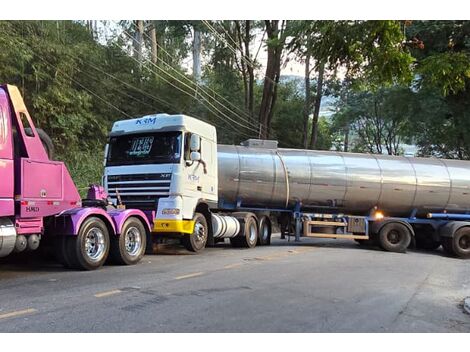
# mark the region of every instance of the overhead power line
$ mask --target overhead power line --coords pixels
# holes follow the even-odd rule
[[[213,108],[217,112],[215,115],[217,118],[221,118],[216,114],[218,113],[224,116],[228,120],[241,127],[247,130],[253,132],[256,136],[258,133],[258,131],[235,120],[226,114],[209,101],[205,96],[199,94],[199,97],[205,101],[212,109],[206,107],[214,113]],[[147,59],[142,59],[158,70],[164,73],[185,87],[191,90],[195,94],[194,99],[201,101],[198,97],[197,90],[179,79],[167,71],[155,64],[151,61]],[[167,83],[184,93],[192,97],[193,97],[193,94],[179,87],[170,81],[161,74],[154,70],[148,67],[145,67],[150,71],[159,76]],[[132,56],[129,57],[140,64],[141,62]],[[129,38],[133,37],[126,31],[124,31]],[[135,48],[131,49],[135,52],[137,52]],[[239,133],[241,131],[234,130]]]
[[[219,107],[224,109],[235,115],[240,119],[251,126],[258,131],[258,125],[250,121],[251,117],[248,113],[237,106],[211,88],[210,87],[201,85],[195,82],[166,62],[160,58],[160,62],[173,71],[180,77],[188,82],[196,86],[197,93],[202,93],[206,94],[212,98],[219,106]],[[239,111],[242,115],[238,114],[229,108],[224,104],[215,99],[207,90],[209,90],[222,100],[233,108]],[[174,58],[165,48],[160,45],[161,44],[156,43],[157,47],[170,57]],[[134,37],[125,30],[123,31],[131,40],[136,41]],[[150,36],[146,33],[143,35],[150,40],[151,40]],[[136,27],[135,23],[132,24]],[[152,62],[153,66],[155,64]]]

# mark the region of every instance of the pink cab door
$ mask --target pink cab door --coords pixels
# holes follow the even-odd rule
[[[14,215],[14,170],[13,157],[12,134],[10,109],[7,94],[0,86],[0,217],[5,216],[10,216]]]

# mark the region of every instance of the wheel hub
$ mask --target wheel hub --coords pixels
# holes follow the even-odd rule
[[[200,244],[204,243],[206,239],[205,229],[203,225],[199,222],[196,222],[195,226],[194,227],[193,235],[197,243]]]
[[[387,236],[387,240],[388,239],[390,243],[395,244],[399,243],[401,238],[399,232],[395,231],[390,231]]]
[[[138,228],[134,227],[130,227],[126,232],[124,236],[125,244],[125,248],[128,254],[132,256],[133,256],[137,255],[140,251],[142,243],[142,235]]]
[[[101,229],[96,227],[92,227],[87,233],[85,239],[85,253],[89,259],[96,262],[101,260],[104,255],[105,251],[105,237]]]

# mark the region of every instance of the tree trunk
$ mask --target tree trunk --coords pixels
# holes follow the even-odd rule
[[[345,128],[344,135],[344,146],[343,150],[344,152],[348,152],[349,146],[349,135],[350,127],[349,122],[348,122]]]
[[[285,22],[283,21],[281,25],[281,29],[279,29],[279,20],[274,20],[270,21],[266,20],[265,22],[268,41],[278,41],[277,45],[268,45],[268,55],[264,82],[262,99],[259,114],[260,130],[260,135],[263,140],[269,138],[270,128],[270,124],[272,119],[277,92],[277,84],[279,81],[280,75],[281,55],[283,47],[283,33]]]
[[[312,124],[312,130],[310,140],[310,149],[315,149],[318,137],[318,123],[319,115],[321,104],[321,100],[323,93],[323,81],[325,65],[324,63],[320,63],[319,66],[318,71],[317,90],[315,100],[313,117]]]
[[[311,106],[311,93],[310,70],[310,61],[311,57],[308,53],[306,57],[305,68],[305,99],[304,108],[303,115],[304,113],[303,120],[303,136],[302,145],[306,150],[308,146],[308,124]]]
[[[251,117],[253,120],[254,114],[254,79],[255,81],[253,63],[251,60],[250,52],[251,30],[251,21],[247,20],[245,23],[245,36],[244,40],[245,50],[245,56],[250,65],[247,65],[248,79],[248,110]]]
[[[143,60],[143,43],[144,25],[144,21],[142,20],[137,20],[136,22],[137,30],[135,34],[134,49],[135,47],[134,54],[140,65],[141,66],[142,66]]]
[[[154,24],[152,24],[152,26],[150,30],[151,48],[151,57],[152,63],[156,65],[158,62],[158,55],[157,38],[156,29]]]
[[[194,31],[193,46],[192,50],[193,60],[193,75],[194,79],[197,83],[201,81],[201,33],[199,30],[195,28]]]

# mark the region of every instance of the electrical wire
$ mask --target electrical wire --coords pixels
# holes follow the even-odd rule
[[[235,124],[245,129],[255,133],[256,136],[259,132],[254,129],[244,125],[227,115],[215,106],[204,96],[200,95],[201,98],[216,111]],[[197,90],[185,83],[180,80],[176,77],[155,64],[149,60],[144,58],[143,61],[147,62],[173,79],[189,89],[197,95],[194,98],[200,101],[197,94]],[[179,87],[164,77],[156,71],[146,67],[150,71],[159,76],[166,82],[171,85],[175,88],[188,95],[192,96],[192,94]],[[133,60],[140,64],[142,63],[132,56],[130,56]],[[129,38],[133,37],[126,31],[124,31]],[[131,49],[136,53],[139,53],[135,48]],[[205,106],[210,110],[214,113],[214,111]],[[239,134],[241,132],[236,130]],[[219,118],[221,118],[216,115],[218,114],[214,114]]]
[[[162,63],[173,71],[178,75],[190,83],[196,85],[196,90],[198,89],[212,98],[220,106],[238,117],[246,123],[250,125],[258,131],[258,126],[251,121],[250,122],[251,116],[224,97],[211,88],[209,87],[205,87],[195,82],[166,62],[164,60],[160,59]],[[228,104],[245,116],[245,117],[241,116],[223,104],[218,101],[213,97],[210,94],[206,89],[206,88],[213,92],[217,96],[222,99]],[[170,57],[172,57],[172,55],[160,45],[156,43],[158,49],[162,50],[166,54]],[[138,42],[128,31],[124,30],[122,31],[132,40]],[[150,36],[146,33],[143,33],[144,36],[150,40],[151,40]],[[136,24],[134,22],[133,25],[137,28]]]

